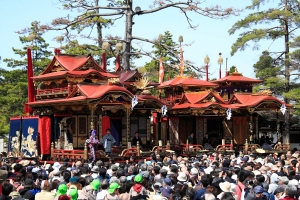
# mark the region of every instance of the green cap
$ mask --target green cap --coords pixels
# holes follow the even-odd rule
[[[69,191],[69,195],[71,198],[71,200],[77,200],[78,198],[78,190],[76,189],[70,189]]]
[[[114,182],[115,183],[110,184],[109,189],[108,190],[109,194],[113,194],[115,190],[116,189],[120,188],[120,185],[119,184]]]
[[[60,184],[57,190],[57,196],[63,195],[67,193],[67,186],[64,184]]]
[[[100,181],[97,179],[96,179],[92,181],[90,185],[92,186],[93,190],[97,191],[99,189],[100,185]]]
[[[137,183],[141,183],[143,179],[143,177],[142,176],[138,174],[138,175],[135,176],[134,181]]]

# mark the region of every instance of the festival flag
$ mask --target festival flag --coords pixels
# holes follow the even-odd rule
[[[162,58],[159,58],[159,83],[160,85],[163,81],[164,77],[164,69],[162,61]]]
[[[184,70],[185,69],[184,64],[184,62],[183,49],[184,48],[180,47],[180,57],[179,55],[180,59],[180,67],[179,65],[180,72],[180,76],[183,76]]]
[[[116,72],[121,71],[121,67],[120,58],[120,54],[118,54],[116,60]]]
[[[41,154],[50,154],[51,144],[51,118],[48,116],[42,116],[39,118],[38,125],[38,131],[40,135],[40,146]]]

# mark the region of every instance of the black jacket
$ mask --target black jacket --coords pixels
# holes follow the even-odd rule
[[[138,135],[138,138],[134,137],[131,142],[132,145],[135,146],[137,145],[137,142],[138,140],[141,147],[143,145],[140,137]]]

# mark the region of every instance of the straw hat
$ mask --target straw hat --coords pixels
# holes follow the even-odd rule
[[[224,192],[230,192],[231,187],[231,183],[230,183],[226,181],[227,182],[223,182],[219,183],[220,189]]]

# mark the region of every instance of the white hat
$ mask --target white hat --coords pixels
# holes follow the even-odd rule
[[[298,187],[299,182],[295,179],[293,179],[289,181],[288,184],[289,185],[293,185],[297,187]]]
[[[60,163],[56,162],[53,164],[53,169],[59,169],[61,167]]]
[[[262,163],[260,164],[264,165],[264,160],[262,158],[258,158],[254,161],[257,163]]]
[[[230,177],[234,180],[237,180],[237,174],[235,174]]]
[[[223,182],[219,183],[220,189],[224,192],[230,192],[231,187],[231,183],[230,183],[226,181],[227,182]]]
[[[198,171],[196,168],[192,168],[191,170],[191,174],[194,175],[198,175],[199,172]]]
[[[186,182],[187,181],[187,177],[185,173],[183,172],[179,172],[178,175],[177,180],[182,182]]]
[[[261,172],[256,170],[253,171],[253,172],[255,176],[260,175],[261,175]]]
[[[204,171],[206,174],[210,174],[213,170],[211,167],[207,167],[209,168],[204,169]]]
[[[49,169],[51,166],[51,164],[46,164],[45,167],[45,169]]]
[[[273,165],[272,163],[267,163],[264,165],[271,168]]]
[[[52,172],[53,175],[59,175],[60,172],[58,168],[55,168]]]

